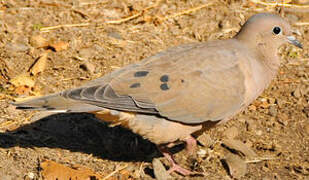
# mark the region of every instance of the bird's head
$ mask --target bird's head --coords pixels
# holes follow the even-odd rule
[[[278,49],[282,44],[289,43],[294,45],[302,49],[302,45],[293,35],[293,31],[290,24],[285,20],[279,16],[274,14],[265,13],[262,13],[251,16],[247,21],[242,27],[238,34],[236,35],[236,39],[239,39],[245,42],[249,43],[249,45],[258,46],[264,46],[270,50]]]

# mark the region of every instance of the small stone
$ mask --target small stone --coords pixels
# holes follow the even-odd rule
[[[263,133],[263,131],[261,130],[257,130],[256,133],[256,135],[261,136]]]
[[[247,129],[249,131],[254,131],[257,127],[256,122],[254,120],[250,119],[249,119],[247,121],[246,119]]]
[[[80,68],[84,70],[85,71],[87,71],[91,73],[92,74],[93,74],[95,70],[95,66],[91,63],[87,61],[86,62],[80,65]]]
[[[284,114],[280,114],[278,117],[277,121],[281,124],[285,126],[289,125],[288,124],[288,118],[289,120],[288,115]]]
[[[270,104],[272,104],[270,105],[275,104],[276,100],[275,98],[268,98],[269,105]]]
[[[97,51],[96,53],[96,48],[92,47],[88,47],[90,48],[86,48],[79,50],[79,51],[78,53],[81,58],[87,60],[91,59],[92,57],[96,55]]]
[[[204,133],[198,137],[197,140],[201,143],[206,147],[210,147],[213,143],[214,145],[214,142],[211,138],[209,134]]]
[[[123,40],[123,38],[118,32],[112,31],[113,32],[109,32],[108,35],[109,36],[119,40]]]
[[[283,108],[284,103],[285,104],[283,100],[279,99],[276,99],[276,104],[277,104],[279,108]]]
[[[31,46],[36,48],[40,48],[43,47],[48,46],[48,43],[46,39],[40,35],[33,35],[35,36],[31,36],[29,41]]]
[[[236,137],[236,135],[237,137],[239,133],[237,128],[234,126],[228,129],[224,132],[224,136],[226,136],[228,138],[232,139]]]
[[[269,113],[270,115],[275,117],[276,115],[277,117],[277,110],[276,106],[270,106],[269,111]]]
[[[301,94],[300,87],[298,87],[293,91],[292,95],[297,98],[300,98],[301,96]]]
[[[35,174],[32,172],[30,172],[29,171],[28,176],[30,179],[34,179],[35,178]]]

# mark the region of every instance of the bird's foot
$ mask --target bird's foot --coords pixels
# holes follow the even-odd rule
[[[196,174],[196,173],[184,168],[183,168],[177,164],[176,163],[172,165],[172,167],[168,170],[168,174],[169,173],[175,172],[184,176],[187,176]]]

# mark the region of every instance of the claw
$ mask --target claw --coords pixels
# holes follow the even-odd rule
[[[163,146],[158,146],[159,151],[160,151],[169,162],[172,166],[171,167],[168,171],[168,173],[170,173],[175,172],[180,174],[184,176],[195,175],[195,174],[199,174],[201,173],[193,172],[191,171],[182,167],[176,163],[174,159],[172,154],[170,153],[168,149],[169,145],[165,146],[161,145]],[[186,139],[185,140],[186,144],[186,148],[189,154],[190,155],[194,155],[196,150],[197,145],[197,141],[191,136]]]

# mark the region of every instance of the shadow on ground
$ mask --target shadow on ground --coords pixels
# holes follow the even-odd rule
[[[25,147],[39,147],[60,148],[69,150],[75,152],[82,152],[92,154],[101,158],[117,161],[150,161],[155,157],[160,156],[154,144],[133,133],[130,131],[121,127],[110,127],[105,123],[99,122],[92,114],[82,113],[71,113],[67,114],[57,114],[48,116],[32,123],[21,127],[13,131],[2,133],[0,133],[0,148],[8,148],[16,146]]]

